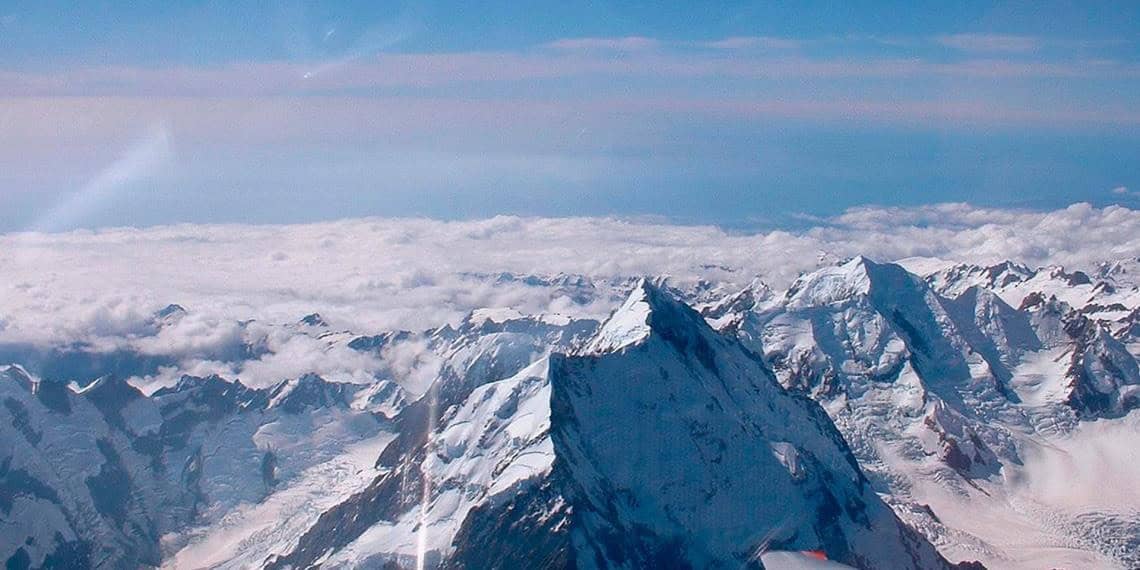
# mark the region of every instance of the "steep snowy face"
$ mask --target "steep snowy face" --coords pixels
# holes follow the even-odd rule
[[[913,535],[873,493],[838,432],[815,402],[785,393],[757,358],[732,339],[715,333],[696,312],[644,281],[603,329],[600,339],[622,338],[628,342],[597,342],[579,355],[554,359],[551,364],[552,410],[551,429],[555,452],[554,477],[570,484],[564,494],[574,510],[569,535],[571,555],[580,567],[647,567],[681,559],[695,567],[747,565],[768,549],[821,550],[830,558],[861,567],[937,567],[944,564],[930,546]],[[637,333],[606,335],[610,329]]]
[[[1026,312],[1017,310],[989,289],[972,286],[953,299],[942,298],[942,303],[953,320],[957,329],[971,347],[980,352],[998,376],[1004,381],[1008,381],[1010,372],[1026,354],[1039,350],[1044,347]]]
[[[5,530],[0,535],[0,554],[10,567],[132,567],[159,563],[158,536],[170,520],[160,507],[162,498],[148,443],[154,443],[159,421],[155,407],[128,385],[105,377],[80,396],[61,384],[40,382],[16,366],[0,370],[0,485],[0,522]]]
[[[991,421],[1005,412],[1008,375],[1002,359],[1010,354],[1010,341],[1001,341],[999,349],[978,327],[991,327],[984,317],[1005,311],[983,295],[981,305],[972,297],[956,305],[939,298],[920,279],[896,265],[877,263],[860,258],[799,278],[782,300],[744,315],[736,335],[771,364],[784,387],[819,398],[878,487],[904,497],[909,484],[894,465],[900,457],[956,487],[974,479],[996,477],[1002,463],[1020,461],[1006,430],[992,428]],[[1017,341],[1012,343],[1021,348],[1023,330],[1013,321],[995,327]]]
[[[839,266],[826,268],[798,279],[778,302],[759,307],[743,317],[739,335],[772,363],[782,384],[816,395],[830,395],[853,391],[857,396],[870,386],[866,383],[895,378],[908,365],[927,372],[928,390],[945,392],[947,397],[959,398],[956,391],[969,388],[969,364],[960,353],[963,347],[956,345],[953,320],[939,301],[921,281],[896,265],[878,264],[864,258],[856,258]]]
[[[945,496],[992,505],[989,498],[1011,493],[1026,475],[1021,466],[1027,453],[1038,453],[1041,441],[1071,433],[1081,419],[1116,418],[1137,407],[1136,357],[1128,351],[1127,334],[1111,335],[1111,324],[1057,299],[1082,297],[1096,286],[1083,274],[1054,268],[1032,271],[1008,262],[987,268],[960,266],[933,275],[925,281],[897,266],[858,259],[799,278],[782,300],[755,308],[739,318],[735,334],[770,363],[784,386],[813,395],[823,403],[879,490],[888,493],[897,510],[955,555],[988,557],[1000,565],[1004,551],[981,535],[960,534],[965,527],[944,513],[958,507]],[[1086,532],[1069,527],[1044,529],[1038,517],[1006,511],[1010,524],[1024,524],[1043,535],[1055,533],[1075,541]],[[1084,547],[1109,556],[1120,535]],[[1063,520],[1081,516],[1054,510],[1050,516]],[[1051,294],[1031,293],[1040,287]],[[936,293],[935,286],[953,297]]]
[[[772,289],[765,283],[757,278],[741,290],[711,302],[693,306],[719,331],[734,331],[741,325],[741,317],[750,311],[756,309],[763,303],[770,301],[774,295]]]
[[[1099,265],[1091,274],[1080,271],[1067,271],[1064,267],[1052,266],[1033,270],[1007,262],[987,268],[970,265],[961,265],[941,270],[925,277],[935,291],[948,298],[957,297],[973,286],[991,291],[1011,306],[1022,308],[1040,298],[1045,299],[1054,298],[1102,324],[1112,332],[1120,334],[1134,322],[1130,315],[1140,303],[1140,272],[1136,272],[1137,260],[1123,260]]]
[[[254,390],[219,377],[183,377],[176,385],[146,396],[120,378],[104,376],[79,389],[33,378],[17,366],[0,373],[0,399],[4,404],[0,425],[0,497],[5,497],[0,514],[6,529],[0,542],[0,556],[16,565],[78,567],[127,567],[156,566],[175,550],[196,542],[200,533],[247,505],[257,504],[275,491],[294,487],[308,469],[338,456],[357,443],[382,434],[384,424],[370,413],[348,409],[327,394],[348,395],[358,386],[331,384],[316,376],[286,382],[273,391]],[[271,393],[282,397],[271,401]]]
[[[330,549],[341,553],[326,560],[326,565],[354,565],[369,561],[394,561],[410,567],[420,560],[438,563],[468,512],[492,499],[491,490],[496,494],[515,486],[497,478],[518,453],[522,457],[519,469],[537,468],[541,461],[541,436],[545,433],[544,412],[532,405],[522,406],[527,417],[516,423],[509,417],[521,399],[530,399],[546,385],[544,356],[553,350],[566,350],[589,341],[599,324],[589,319],[572,320],[558,315],[527,316],[507,309],[473,311],[457,328],[446,327],[393,342],[357,343],[361,350],[389,350],[401,342],[418,343],[436,359],[428,386],[405,383],[407,398],[392,418],[396,436],[376,463],[380,472],[369,484],[361,485],[354,496],[330,508],[307,532],[298,533],[289,549],[279,551],[274,564],[280,565],[315,559]],[[529,422],[538,430],[533,442],[538,451],[520,452],[516,449],[518,430]],[[513,427],[501,432],[502,440],[493,440],[491,433],[508,423]],[[463,479],[476,473],[487,475],[483,484]],[[492,411],[501,421],[492,425],[484,422]],[[548,391],[538,401],[548,409]],[[491,441],[498,441],[497,447],[486,447]],[[497,399],[502,401],[502,409],[495,407]],[[503,476],[517,476],[513,470]]]
[[[653,289],[645,280],[641,280],[630,295],[621,306],[601,328],[596,336],[590,342],[585,351],[594,353],[615,350],[643,341],[650,334],[653,314],[650,296]]]
[[[319,559],[324,567],[356,567],[394,563],[404,567],[437,567],[459,544],[460,548],[476,547],[482,557],[484,544],[465,544],[457,537],[469,532],[485,512],[532,493],[549,475],[554,456],[550,435],[550,389],[547,359],[541,359],[509,378],[478,385],[463,403],[445,412],[436,429],[403,431],[380,457],[381,473],[366,489],[326,512],[300,540],[289,555],[272,559],[269,566],[304,565]],[[413,422],[423,419],[417,402],[398,420]],[[480,524],[500,524],[497,520]],[[489,531],[481,525],[477,532]]]
[[[971,287],[977,287],[992,291],[1005,289],[1027,281],[1035,275],[1035,271],[1024,265],[1008,261],[988,266],[961,264],[938,270],[925,278],[933,289],[944,296],[957,297]]]
[[[1079,416],[1087,418],[1120,416],[1135,408],[1140,407],[1140,372],[1136,359],[1123,344],[1090,319],[1076,312],[1069,312],[1063,319],[1063,329],[1070,342],[1068,365],[1064,372],[1064,400]]]
[[[436,427],[418,435],[404,430],[380,457],[381,474],[367,489],[325,513],[289,554],[272,560],[270,567],[304,566],[319,562],[330,568],[387,563],[465,568],[518,567],[642,568],[667,563],[699,567],[755,564],[768,549],[816,550],[857,567],[937,568],[946,564],[931,546],[901,523],[871,489],[838,432],[816,403],[784,392],[758,360],[734,340],[714,332],[697,313],[649,283],[641,282],[623,305],[584,347],[570,356],[554,354],[510,378],[477,386],[460,404],[441,413]],[[406,409],[397,421],[422,422],[423,400]]]
[[[464,401],[474,389],[486,383],[508,378],[553,351],[571,349],[588,341],[597,329],[599,322],[589,319],[571,320],[559,315],[524,316],[508,310],[477,311],[468,316],[456,330],[446,327],[429,333],[429,345],[439,361],[438,371],[430,377],[434,405],[440,410],[445,410]],[[425,396],[429,387],[425,386],[422,391]]]
[[[854,297],[869,295],[873,284],[872,277],[881,268],[863,256],[859,256],[839,265],[824,268],[800,277],[791,285],[785,294],[786,302],[789,306],[802,307],[825,306],[844,302]]]

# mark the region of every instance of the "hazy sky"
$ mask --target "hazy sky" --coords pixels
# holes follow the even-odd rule
[[[515,2],[188,2],[0,2],[0,231],[182,222],[292,222],[371,215],[470,218],[502,213],[544,215],[648,215],[733,226],[791,224],[808,215],[831,215],[857,204],[907,205],[964,200],[980,205],[1051,208],[1077,201],[1136,206],[1140,191],[1140,3],[804,2],[794,9],[769,3]]]

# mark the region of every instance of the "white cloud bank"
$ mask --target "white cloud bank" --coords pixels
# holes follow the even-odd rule
[[[234,332],[205,324],[248,319],[292,323],[305,314],[318,311],[335,327],[364,333],[395,328],[418,329],[456,321],[470,309],[486,306],[513,307],[529,312],[569,309],[601,317],[611,308],[606,301],[579,308],[547,290],[516,284],[499,285],[463,277],[465,273],[511,272],[528,274],[577,273],[595,277],[665,274],[686,278],[705,277],[744,284],[757,274],[778,288],[803,271],[851,255],[864,254],[883,261],[919,256],[982,263],[1011,259],[1032,265],[1061,264],[1080,269],[1100,260],[1140,255],[1140,211],[1120,206],[1097,208],[1084,203],[1049,212],[980,208],[960,203],[907,208],[860,207],[833,218],[816,219],[808,230],[736,234],[708,226],[687,226],[606,218],[502,218],[450,222],[420,219],[361,219],[283,226],[189,225],[44,234],[0,234],[0,342],[45,343],[129,336],[169,302],[186,306],[196,318],[156,339],[173,354],[226,341]]]

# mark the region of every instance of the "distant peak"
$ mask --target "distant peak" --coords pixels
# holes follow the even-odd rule
[[[856,296],[869,294],[872,283],[872,276],[878,267],[876,263],[865,257],[860,255],[841,262],[835,266],[825,267],[799,277],[791,286],[786,293],[787,298],[791,304],[809,306],[827,305],[846,300]]]
[[[187,313],[186,309],[180,305],[176,304],[169,304],[153,314],[152,321],[156,326],[161,327],[174,324],[184,317]]]
[[[737,316],[754,309],[758,304],[770,300],[774,291],[763,281],[758,276],[739,291],[723,297],[713,302],[700,307],[701,314],[707,319],[721,319],[727,316]]]
[[[37,382],[20,364],[10,364],[0,368],[0,375],[6,376],[11,381],[13,381],[29,392],[33,391],[34,386]]]
[[[978,286],[988,289],[999,290],[1022,283],[1034,277],[1038,272],[1019,262],[1008,260],[989,265],[957,264],[927,275],[925,281],[938,293],[949,298],[957,297],[965,292],[969,287]]]
[[[117,383],[117,378],[109,374],[98,377],[92,380],[86,384],[81,386],[73,383],[73,390],[76,394],[83,395],[98,391],[107,389],[108,385],[113,385]]]
[[[184,374],[179,379],[175,385],[161,388],[155,391],[151,396],[159,396],[192,391],[210,391],[225,392],[232,389],[238,392],[253,390],[246,386],[238,379],[229,380],[216,374],[211,374],[207,376],[199,376]]]
[[[211,381],[220,380],[215,374],[208,377],[203,377],[184,374],[179,379],[173,388],[174,391],[180,391],[189,390]]]
[[[852,257],[839,265],[844,266],[861,267],[874,266],[879,265],[873,260],[861,254]]]
[[[1011,260],[1007,260],[990,266],[986,269],[991,273],[995,273],[1011,272],[1022,275],[1028,275],[1032,274],[1033,270],[1024,264],[1018,263]]]
[[[330,382],[318,374],[310,372],[302,375],[298,378],[284,381],[279,384],[270,392],[268,408],[280,408],[289,413],[299,413],[308,408],[320,408],[332,405],[347,406],[348,402],[347,396],[351,385],[337,382]]]
[[[186,309],[178,304],[169,304],[155,313],[155,316],[159,318],[164,318],[177,315],[186,314]]]
[[[876,262],[864,256],[857,256],[835,266],[822,268],[797,279],[788,290],[785,297],[789,307],[814,307],[841,304],[853,299],[874,296],[893,295],[903,291],[917,291],[925,288],[923,281],[898,264]]]
[[[328,327],[327,323],[319,313],[312,313],[300,319],[299,323],[303,325],[317,327]]]

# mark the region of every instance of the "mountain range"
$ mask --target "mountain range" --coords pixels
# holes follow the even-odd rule
[[[184,355],[94,345],[0,346],[0,555],[10,568],[515,568],[519,567],[594,568],[1140,568],[1140,462],[1140,259],[1112,261],[1081,272],[1006,262],[990,266],[874,261],[858,256],[802,275],[783,291],[772,290],[760,277],[742,285],[654,278],[486,274],[468,278],[547,288],[580,304],[610,303],[617,308],[603,321],[493,307],[474,311],[462,321],[422,331],[351,331],[335,329],[316,312],[282,324],[235,323],[231,342],[196,357],[228,362],[254,361],[274,350],[258,329],[389,364],[368,378],[336,379],[314,368],[265,386],[188,370]],[[156,313],[145,335],[157,336],[193,312],[174,303]],[[161,370],[175,372],[163,386],[138,381]]]

